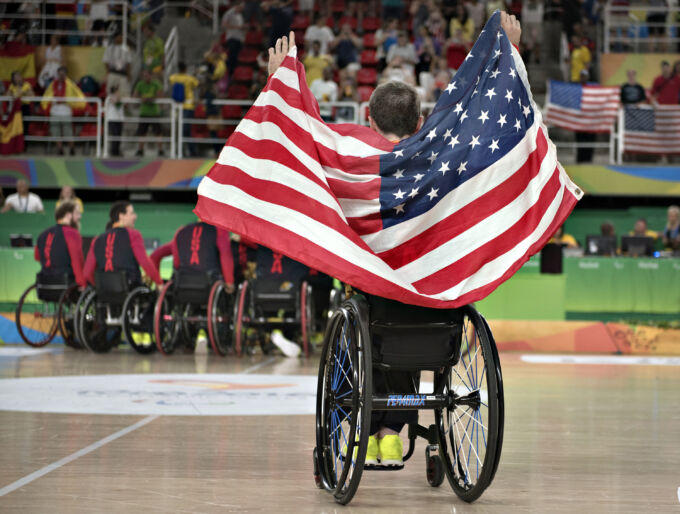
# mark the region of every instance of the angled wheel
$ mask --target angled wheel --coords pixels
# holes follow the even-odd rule
[[[435,388],[438,383],[451,399],[449,408],[435,410],[435,422],[439,430],[439,455],[443,463],[445,473],[455,493],[467,503],[478,499],[492,481],[499,461],[502,444],[503,420],[503,399],[501,371],[495,344],[484,320],[471,305],[463,308],[462,342],[459,359],[447,375],[441,374],[435,377]]]
[[[117,327],[111,328],[106,325],[106,314],[105,307],[98,305],[96,291],[92,289],[83,293],[79,302],[81,305],[78,311],[78,332],[81,342],[85,348],[92,352],[99,353],[104,353],[109,351],[120,342],[120,329]]]
[[[301,285],[300,298],[300,310],[301,332],[302,348],[306,357],[310,356],[311,348],[311,344],[310,339],[313,333],[314,329],[315,312],[314,311],[314,302],[312,294],[312,286],[305,281],[303,281]]]
[[[208,302],[207,322],[209,340],[214,352],[219,355],[224,356],[232,349],[234,330],[232,326],[234,309],[233,304],[233,295],[227,292],[225,282],[220,280],[214,283],[211,289]]]
[[[16,326],[20,336],[26,344],[35,347],[41,347],[50,343],[56,334],[58,327],[58,311],[59,307],[57,302],[45,302],[38,299],[36,293],[37,284],[33,284],[24,292],[20,298],[16,309],[15,318]]]
[[[334,314],[325,335],[319,370],[316,412],[316,448],[317,468],[324,488],[332,493],[337,503],[346,504],[352,499],[359,485],[364,465],[370,427],[372,383],[371,351],[365,303],[355,297],[345,302]]]
[[[66,345],[76,349],[82,349],[83,347],[76,335],[76,305],[79,298],[77,285],[71,285],[63,294],[60,300],[58,317],[59,323],[59,330],[63,338]]]
[[[156,345],[154,341],[153,318],[156,299],[156,293],[145,286],[138,286],[130,292],[123,305],[122,312],[122,328],[127,341],[132,346],[134,350],[141,354],[148,354],[156,350]]]
[[[87,349],[82,343],[82,337],[80,333],[80,318],[82,314],[83,310],[84,303],[88,296],[93,291],[92,287],[88,285],[79,295],[75,306],[74,315],[74,334],[76,339],[83,347],[83,348]]]
[[[178,318],[177,313],[177,307],[173,305],[172,299],[170,293],[172,287],[173,281],[169,281],[161,288],[154,310],[154,335],[157,348],[161,354],[166,355],[173,353],[180,338],[181,322]]]
[[[234,300],[233,313],[233,342],[236,355],[240,356],[247,343],[246,338],[246,331],[247,327],[244,324],[244,317],[249,308],[249,297],[250,293],[249,284],[247,280],[240,283]]]

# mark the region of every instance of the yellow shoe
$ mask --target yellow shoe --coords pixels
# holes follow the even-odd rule
[[[378,447],[381,460],[380,461],[381,465],[385,467],[396,468],[403,468],[403,443],[399,435],[386,435],[378,441]]]
[[[132,332],[132,338],[135,344],[140,345],[148,345],[152,344],[151,335],[147,332]]]
[[[364,467],[374,467],[379,465],[378,460],[378,440],[376,436],[369,436],[368,441]],[[346,458],[347,449],[347,445],[343,445],[341,452],[343,459]],[[355,445],[353,453],[353,458],[356,459],[358,449],[358,445]]]

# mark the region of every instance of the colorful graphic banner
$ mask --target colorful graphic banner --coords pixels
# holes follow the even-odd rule
[[[636,70],[637,74],[637,81],[646,89],[651,88],[653,82],[656,77],[660,75],[661,69],[661,62],[666,61],[672,64],[678,60],[678,54],[651,53],[637,54],[615,53],[606,53],[601,55],[600,64],[600,84],[608,86],[619,86],[627,82],[627,70]]]

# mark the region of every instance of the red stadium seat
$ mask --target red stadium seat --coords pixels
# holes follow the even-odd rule
[[[363,85],[357,88],[358,94],[359,92],[360,100],[361,102],[365,102],[369,101],[370,97],[373,92],[375,88],[371,86]]]
[[[370,68],[363,68],[358,70],[356,78],[359,85],[375,85],[377,81],[377,70]]]
[[[372,67],[377,65],[376,50],[363,50],[360,55],[360,62],[362,66],[367,66]]]
[[[335,27],[335,19],[331,16],[327,18],[326,22],[326,26],[327,26],[332,29],[336,28]]]
[[[363,37],[363,47],[367,49],[372,49],[376,47],[375,42],[375,33],[371,32],[372,33],[365,33]]]
[[[228,139],[235,130],[236,129],[236,125],[228,125],[218,131],[218,137],[225,140]]]
[[[380,18],[376,17],[365,17],[362,24],[364,31],[374,32],[380,28]]]
[[[203,119],[206,117],[206,109],[204,104],[202,103],[198,103],[200,104],[197,104],[194,110],[194,118],[198,118]]]
[[[299,14],[295,15],[291,24],[291,29],[296,30],[304,30],[309,26],[310,22],[308,16]]]
[[[87,123],[83,125],[79,135],[81,137],[96,137],[97,135],[97,128],[96,124],[92,123]]]
[[[357,26],[357,19],[353,17],[349,16],[344,16],[340,18],[338,25],[341,29],[341,27],[346,24],[348,25],[353,29],[351,30],[356,30]]]
[[[241,119],[242,115],[242,110],[241,106],[237,105],[223,105],[221,112],[221,117],[224,119]]]
[[[203,124],[195,124],[191,126],[191,138],[205,138],[209,137],[209,131],[207,125]]]
[[[249,91],[247,86],[239,84],[233,84],[228,88],[227,93],[227,99],[248,99],[249,95]]]
[[[252,82],[253,76],[253,68],[246,66],[239,66],[234,69],[234,71],[232,78],[235,82],[244,82],[248,83]]]
[[[44,137],[48,135],[49,128],[47,122],[30,122],[28,126],[28,136],[35,136]]]
[[[252,48],[243,48],[239,54],[239,58],[238,60],[240,64],[253,64],[257,62],[257,57],[259,53],[258,49]]]
[[[263,37],[261,33],[256,31],[251,31],[247,33],[246,32],[245,41],[244,40],[246,46],[253,46],[258,48],[262,47],[263,43]]]
[[[341,13],[345,12],[345,8],[346,9],[344,0],[333,0],[332,4],[331,5],[331,11],[334,13]]]

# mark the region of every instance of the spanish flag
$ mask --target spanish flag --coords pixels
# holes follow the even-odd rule
[[[2,112],[0,116],[0,155],[19,153],[24,152],[24,146],[23,123],[21,109],[21,102],[17,98],[9,107],[6,112]],[[8,104],[5,102],[3,111],[7,108]]]
[[[82,98],[84,101],[71,101],[67,102],[73,111],[81,111],[86,107],[85,96],[78,86],[67,77],[63,82],[57,79],[53,80],[49,85],[43,96],[43,99],[63,97],[71,97]],[[53,102],[47,101],[42,101],[41,106],[44,111],[49,112]]]
[[[0,79],[6,83],[11,81],[11,76],[14,71],[20,71],[24,79],[34,87],[36,83],[35,58],[35,51],[32,45],[25,44],[14,41],[11,41],[0,47]]]

